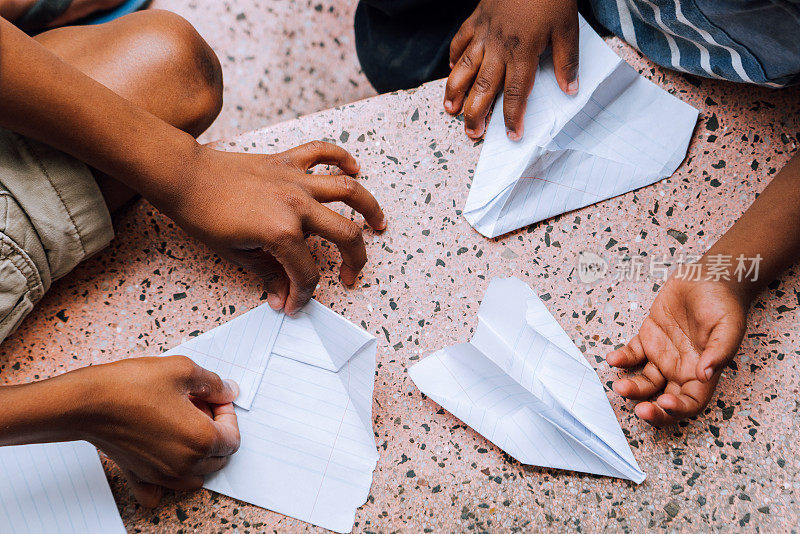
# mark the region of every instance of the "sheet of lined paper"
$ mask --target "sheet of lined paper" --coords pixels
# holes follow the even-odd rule
[[[96,449],[88,442],[69,442],[0,447],[0,531],[18,534],[34,534],[54,532],[72,534],[103,534],[126,533],[107,481]]]
[[[206,342],[203,351],[206,361],[247,360],[249,352],[257,351],[250,361],[266,361],[266,367],[249,410],[236,409],[242,445],[224,469],[206,480],[205,488],[339,532],[349,532],[352,528],[356,510],[367,498],[378,456],[372,429],[372,396],[375,369],[376,341],[374,337],[326,307],[313,300],[292,318],[287,316],[279,323],[260,315],[275,313],[261,306],[202,336],[208,339],[225,339],[224,343]],[[272,353],[263,358],[267,336],[252,324],[278,324],[278,331],[272,339]],[[169,352],[193,356],[192,348],[182,345]],[[231,325],[242,322],[249,315],[249,326]]]
[[[270,308],[266,303],[210,331],[200,335],[166,352],[161,356],[182,355],[189,357],[199,365],[217,374],[224,379],[236,380],[241,392],[234,404],[246,409],[250,408],[268,363],[271,352],[285,315]]]

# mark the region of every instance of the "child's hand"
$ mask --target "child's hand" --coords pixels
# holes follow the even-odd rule
[[[172,217],[185,229],[203,240],[224,257],[264,277],[267,281],[270,306],[293,314],[309,301],[319,280],[318,268],[305,240],[307,234],[316,234],[336,244],[342,256],[340,278],[345,285],[353,285],[367,260],[361,225],[332,211],[322,203],[342,201],[361,213],[372,228],[382,231],[386,226],[385,217],[376,199],[354,179],[346,175],[311,175],[305,171],[318,164],[335,165],[349,175],[360,171],[357,162],[346,150],[328,143],[312,142],[278,154],[266,155],[221,152],[202,147],[192,163],[188,178],[173,196],[174,201],[159,202],[159,207]]]
[[[663,425],[698,414],[710,400],[723,369],[737,352],[745,331],[747,308],[730,283],[710,281],[690,281],[673,277],[666,283],[657,296],[637,335],[625,346],[608,354],[606,359],[611,366],[628,368],[646,365],[631,378],[623,378],[614,382],[613,390],[623,397],[644,401],[636,405],[635,414],[653,425]],[[647,400],[657,395],[655,402]]]
[[[136,498],[143,506],[152,507],[158,503],[164,487],[183,491],[200,489],[206,475],[220,470],[239,446],[240,436],[232,402],[238,394],[238,388],[234,383],[222,380],[215,374],[200,367],[184,356],[137,358],[85,368],[62,376],[66,379],[78,381],[76,387],[89,386],[92,394],[81,401],[86,405],[79,435],[104,451],[123,471]]]
[[[452,70],[446,85],[444,108],[448,112],[456,116],[463,108],[466,132],[472,139],[480,138],[484,133],[487,116],[497,94],[504,89],[504,115],[508,138],[519,141],[523,134],[523,119],[527,100],[533,85],[540,54],[551,44],[556,76],[560,87],[566,94],[575,94],[578,89],[578,12],[575,0],[482,0],[474,12],[463,24],[450,44],[450,62]]]

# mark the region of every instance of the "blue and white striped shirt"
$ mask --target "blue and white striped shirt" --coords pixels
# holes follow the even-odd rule
[[[600,23],[657,63],[669,68],[701,76],[775,87],[780,87],[800,82],[800,0],[590,0],[592,10]]]

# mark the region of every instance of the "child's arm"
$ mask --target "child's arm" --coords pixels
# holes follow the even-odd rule
[[[345,150],[325,143],[313,143],[271,156],[218,152],[199,145],[192,137],[133,104],[66,63],[0,17],[0,126],[58,148],[135,189],[187,230],[206,241],[221,254],[261,274],[267,279],[270,304],[294,312],[310,298],[318,278],[317,268],[304,239],[304,233],[316,233],[336,243],[343,256],[342,281],[352,285],[367,259],[360,226],[328,209],[321,203],[342,200],[361,212],[375,229],[385,227],[383,213],[374,198],[352,178],[307,175],[305,170],[318,163],[336,164],[347,173],[356,173],[359,165]],[[220,469],[238,444],[231,388],[221,386],[218,377],[184,359],[157,358],[128,360],[110,365],[95,366],[34,384],[0,388],[0,445],[87,438],[110,455],[123,468],[139,501],[149,505],[158,500],[158,485],[186,489],[200,487],[202,475]],[[208,400],[195,406],[189,396]]]
[[[203,476],[221,469],[239,446],[239,431],[231,402],[237,397],[238,389],[234,383],[221,381],[217,375],[198,366],[187,358],[175,356],[159,358],[138,358],[80,369],[49,379],[24,385],[0,387],[0,446],[58,441],[87,440],[108,454],[124,472],[137,499],[145,506],[155,506],[161,497],[161,486],[181,490],[199,489],[203,482]],[[193,403],[202,403],[203,412]]]
[[[532,88],[540,54],[551,44],[556,77],[561,88],[566,94],[575,94],[578,89],[578,13],[576,0],[482,0],[474,12],[463,24],[450,44],[450,63],[452,71],[447,81],[444,106],[446,111],[454,115],[463,109],[466,134],[475,139],[483,136],[489,111],[498,93],[504,91],[503,111],[508,137],[513,140],[520,140],[523,134],[523,121],[527,100]]]
[[[700,280],[695,280],[695,272],[686,269],[683,276],[673,276],[658,294],[638,334],[624,347],[607,355],[609,365],[625,368],[645,366],[631,377],[616,380],[613,387],[619,395],[641,401],[635,409],[637,415],[653,424],[660,425],[698,414],[710,400],[723,369],[737,352],[745,331],[747,309],[760,290],[790,264],[800,259],[800,155],[796,154],[764,190],[754,203],[723,237],[719,239],[701,259]],[[728,261],[730,265],[727,270],[730,279],[708,280],[714,271]],[[758,272],[736,272],[739,257],[743,257],[748,270],[758,263]],[[645,401],[657,395],[656,401]],[[754,263],[752,258],[762,258]]]
[[[266,277],[272,305],[293,313],[310,299],[320,274],[303,236],[313,232],[335,243],[342,254],[341,279],[347,286],[354,283],[367,258],[360,225],[325,208],[321,202],[343,201],[362,213],[371,226],[381,231],[385,226],[384,216],[375,198],[349,176],[322,177],[305,174],[308,168],[320,163],[334,164],[350,175],[360,170],[353,157],[338,146],[315,142],[274,156],[226,153],[203,147],[190,136],[131,103],[64,62],[2,18],[0,23],[0,126],[58,148],[135,189],[185,229],[206,242],[220,254]]]

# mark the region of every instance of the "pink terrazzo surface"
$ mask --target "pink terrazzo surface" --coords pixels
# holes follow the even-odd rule
[[[426,531],[645,530],[787,531],[798,524],[798,368],[800,286],[796,265],[770,286],[751,311],[749,329],[734,366],[726,372],[715,398],[701,417],[660,431],[637,420],[630,405],[609,391],[609,398],[647,479],[640,487],[621,480],[520,465],[431,401],[422,397],[407,375],[407,368],[433,350],[468,339],[476,322],[477,307],[491,276],[517,276],[533,286],[606,383],[615,378],[602,356],[636,331],[659,286],[657,279],[615,280],[609,276],[589,286],[578,281],[575,270],[578,253],[588,250],[605,257],[701,253],[737,218],[798,146],[800,101],[797,91],[774,91],[688,78],[652,67],[616,40],[611,45],[656,82],[702,111],[687,160],[673,177],[648,187],[489,241],[478,234],[460,216],[481,147],[463,136],[462,123],[442,113],[440,81],[414,91],[377,97],[217,142],[219,149],[271,153],[314,138],[334,140],[355,154],[363,168],[361,180],[379,198],[390,220],[386,233],[365,235],[370,259],[359,288],[347,291],[335,281],[336,250],[317,240],[314,249],[324,274],[316,298],[379,337],[373,416],[379,460],[369,500],[357,513],[354,532]],[[17,384],[79,367],[122,358],[157,354],[262,302],[264,289],[258,280],[226,264],[143,201],[115,219],[118,235],[112,246],[57,283],[17,333],[0,346],[0,381]],[[105,466],[126,527],[134,532],[212,532],[319,531],[310,525],[206,491],[169,495],[154,512],[137,507],[114,464]],[[255,102],[242,97],[254,88],[232,76],[249,51],[226,64],[229,102],[217,131],[234,131],[276,121],[278,108],[291,115],[330,100],[313,97],[292,108],[294,84]],[[260,65],[275,61],[274,77],[301,76],[294,59],[260,58],[256,39],[240,38],[228,19],[211,20],[219,9],[236,19],[236,2],[223,2],[196,19],[219,31],[218,51],[242,42]],[[353,93],[330,91],[332,100],[371,92],[364,82]],[[281,30],[253,25],[251,31],[279,37]],[[280,24],[303,26],[303,21],[277,17]],[[293,39],[319,40],[313,33],[295,33]],[[341,70],[358,73],[349,56]],[[334,72],[338,64],[332,59],[325,72]],[[342,24],[351,10],[334,16]]]
[[[223,138],[316,111],[358,100],[376,94],[361,72],[356,56],[352,21],[356,5],[356,0],[154,0],[151,7],[175,11],[189,20],[212,46],[221,61],[225,80],[224,103],[220,117],[201,139],[208,141]]]

